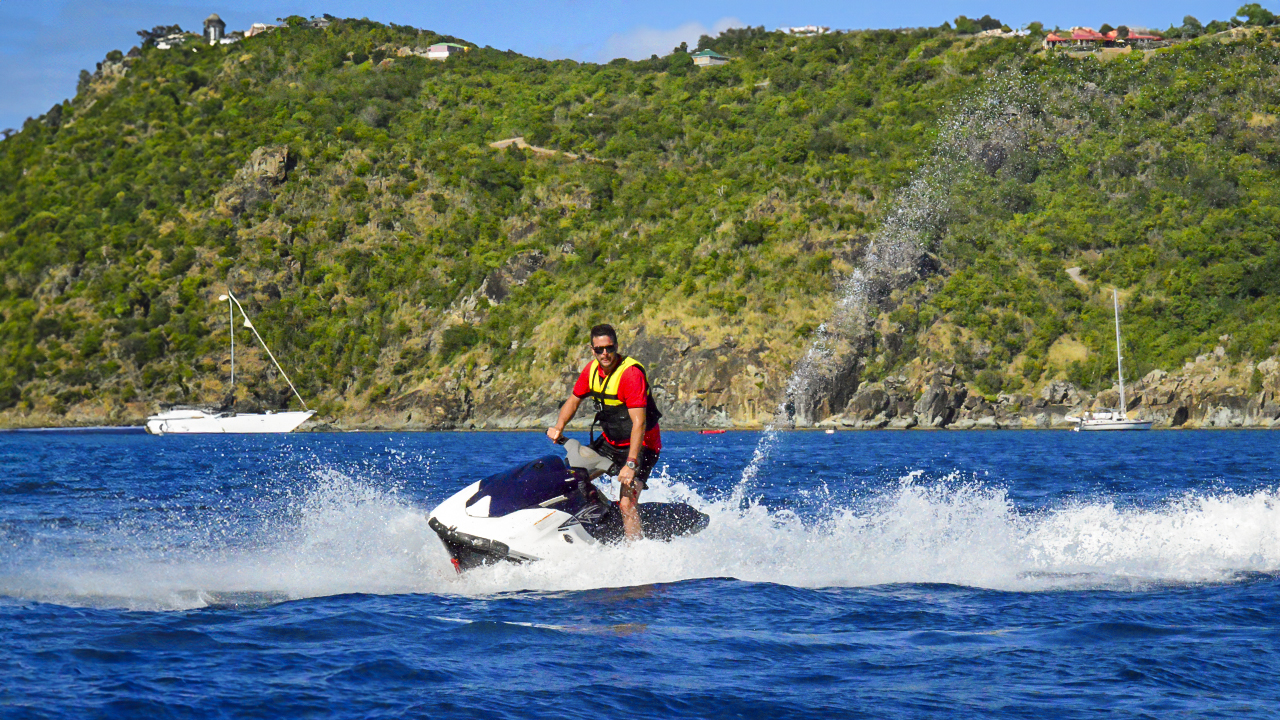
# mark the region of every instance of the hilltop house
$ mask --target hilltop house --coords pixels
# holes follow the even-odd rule
[[[1073,27],[1070,37],[1063,37],[1053,32],[1048,33],[1042,43],[1044,48],[1051,48],[1072,45],[1076,47],[1094,49],[1105,47],[1115,47],[1127,44],[1139,47],[1148,47],[1164,40],[1161,36],[1152,34],[1148,31],[1131,31],[1126,38],[1120,38],[1117,30],[1113,30],[1105,34],[1099,33],[1088,27]]]
[[[428,49],[427,57],[432,60],[446,61],[452,55],[469,51],[469,47],[455,43],[445,42],[431,45]]]
[[[257,35],[275,30],[280,26],[264,23],[253,23],[250,28],[250,29],[244,32],[244,38],[252,37]]]
[[[1072,27],[1071,39],[1077,47],[1099,47],[1104,45],[1108,41],[1108,37],[1088,27]]]
[[[695,65],[704,67],[727,64],[731,59],[709,49],[696,52],[691,55]]]
[[[1012,30],[1006,31],[1001,27],[982,31],[974,35],[975,38],[988,38],[992,37],[1009,38],[1027,36],[1030,32],[1024,29],[1020,30]]]
[[[1043,42],[1043,47],[1048,48],[1054,48],[1070,44],[1072,42],[1070,38],[1062,37],[1052,32],[1048,33]]]
[[[162,50],[166,50],[179,45],[186,41],[188,37],[194,37],[194,34],[181,31],[155,39],[155,48]]]
[[[205,19],[203,26],[204,30],[203,35],[206,41],[211,45],[219,44],[225,34],[226,24],[215,12]]]
[[[829,26],[806,25],[808,26],[803,26],[784,28],[779,28],[780,31],[790,35],[804,37],[822,35],[827,33],[831,30]]]
[[[1163,37],[1158,35],[1131,30],[1126,38],[1118,38],[1118,30],[1113,30],[1105,35],[1111,42],[1124,42],[1139,47],[1148,47],[1155,43],[1163,41]]]
[[[216,14],[211,14],[204,22],[204,29],[203,38],[211,45],[215,45],[219,44],[226,45],[238,42],[244,34],[238,31],[228,34],[225,31],[225,22]]]

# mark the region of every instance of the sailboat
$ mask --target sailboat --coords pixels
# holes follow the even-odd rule
[[[316,412],[307,408],[306,404],[262,338],[233,294],[228,291],[227,295],[220,295],[218,300],[228,302],[230,319],[231,385],[233,393],[235,384],[235,346],[234,342],[235,312],[239,309],[245,327],[251,330],[303,407],[302,411],[243,413],[213,409],[183,406],[172,407],[148,418],[145,426],[147,432],[154,435],[179,434],[258,433],[287,433],[294,430]]]
[[[1116,341],[1117,364],[1120,400],[1118,409],[1086,413],[1079,417],[1069,416],[1064,419],[1076,423],[1075,431],[1132,430],[1150,430],[1152,422],[1128,418],[1126,410],[1127,406],[1123,378],[1118,296],[1118,291],[1113,289]]]

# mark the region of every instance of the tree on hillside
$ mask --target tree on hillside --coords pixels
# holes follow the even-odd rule
[[[1004,25],[1000,20],[993,18],[988,14],[986,14],[976,22],[983,31],[1000,28]]]
[[[768,39],[773,33],[762,26],[749,27],[731,28],[724,31],[717,37],[713,38],[706,35],[701,36],[696,49],[700,50],[709,49],[725,54],[732,54],[736,52],[743,52],[749,49],[762,49],[767,46]]]
[[[692,57],[684,50],[677,48],[667,60],[667,72],[674,77],[687,75],[689,71],[695,67]],[[683,42],[681,47],[687,47]]]
[[[1116,29],[1108,23],[1103,23],[1100,27],[1098,31],[1102,34],[1107,34],[1111,32]]]
[[[970,19],[963,15],[959,15],[954,21],[955,29],[958,34],[975,34],[982,31],[981,26],[975,21]]]
[[[1204,28],[1201,22],[1193,16],[1189,15],[1183,17],[1182,26],[1173,29],[1174,32],[1178,33],[1181,37],[1186,38],[1196,37],[1203,33]]]
[[[1275,23],[1276,17],[1274,14],[1257,3],[1252,3],[1240,7],[1234,15],[1247,19],[1247,24],[1253,26],[1267,26]]]
[[[142,46],[145,48],[154,45],[158,39],[171,35],[184,32],[178,24],[173,25],[159,25],[155,26],[150,30],[140,30],[136,32],[142,39]]]
[[[1127,26],[1121,25],[1116,28],[1116,35],[1117,39],[1127,39],[1130,34],[1130,30]]]

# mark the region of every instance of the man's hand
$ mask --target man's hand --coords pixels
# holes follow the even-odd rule
[[[618,474],[618,478],[623,487],[623,492],[630,494],[633,492],[633,482],[635,475],[635,470],[629,467],[623,466]]]
[[[553,442],[559,442],[563,435],[562,429],[552,426],[547,429],[546,436]]]

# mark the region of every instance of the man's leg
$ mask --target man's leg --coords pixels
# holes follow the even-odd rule
[[[622,483],[620,491],[619,507],[622,516],[624,531],[628,542],[643,539],[643,532],[638,511],[638,505],[641,486],[640,482]]]
[[[638,511],[639,498],[641,491],[647,487],[647,481],[653,468],[656,464],[659,454],[647,448],[642,448],[639,467],[631,484],[622,486],[619,503],[620,510],[623,518],[624,530],[629,541],[643,539],[643,531]]]
[[[622,518],[625,535],[628,541],[643,539],[643,532],[637,506],[640,491],[643,487],[643,479],[648,477],[648,470],[652,468],[652,462],[646,465],[645,461],[650,451],[642,449],[641,469],[637,473],[636,478],[642,480],[638,483],[620,483],[619,508]],[[598,453],[612,460],[614,464],[609,473],[616,476],[628,455],[627,450],[608,444],[601,435],[591,445]]]

